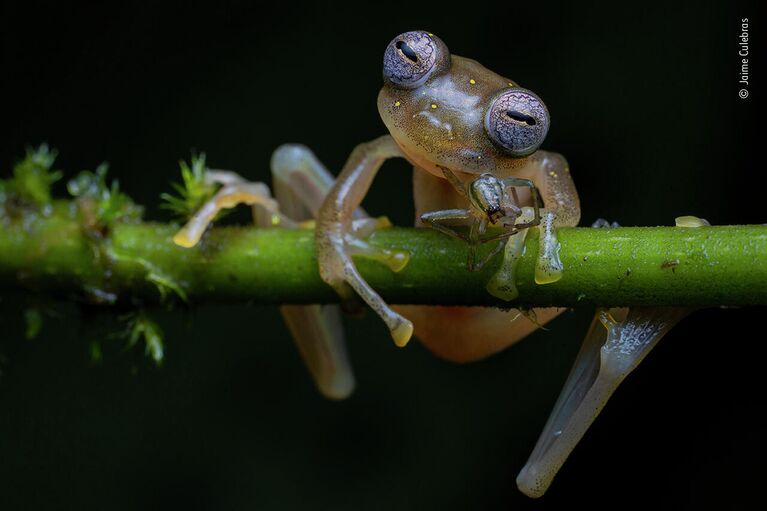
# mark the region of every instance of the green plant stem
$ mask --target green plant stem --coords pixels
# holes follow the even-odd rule
[[[209,301],[244,301],[267,304],[288,303],[324,303],[338,300],[330,288],[319,279],[312,230],[257,229],[246,227],[218,227],[211,230],[200,245],[189,250],[175,246],[170,239],[177,227],[154,223],[114,225],[103,239],[87,233],[64,205],[58,204],[50,215],[14,219],[0,218],[0,288],[22,288],[43,292],[86,295],[109,303],[112,297],[157,301],[161,291],[186,297],[193,303]],[[604,229],[566,228],[558,230],[565,273],[559,282],[537,286],[533,277],[538,238],[533,229],[516,272],[520,296],[514,305],[535,306],[594,304],[606,306],[635,305],[682,305],[686,306],[767,304],[767,225],[690,228],[650,227]],[[357,262],[363,276],[389,303],[504,305],[484,289],[487,282],[500,263],[500,255],[478,273],[465,270],[466,244],[426,229],[395,228],[378,231],[369,239],[374,246],[405,250],[412,256],[407,268],[396,274],[377,263],[361,259]]]

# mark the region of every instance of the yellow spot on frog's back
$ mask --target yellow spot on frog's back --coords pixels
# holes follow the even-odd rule
[[[509,87],[514,87],[514,84],[510,82],[508,84]]]
[[[402,104],[401,103],[400,101],[396,101],[394,104],[394,107],[398,107]]]
[[[433,37],[433,33],[427,33],[428,36]]]
[[[436,109],[437,108],[437,104],[432,103],[431,106],[432,109]]]
[[[551,171],[550,170],[549,175],[553,177],[557,177],[557,173],[555,171]]]
[[[471,79],[469,80],[470,84],[476,84],[476,81],[473,79]]]

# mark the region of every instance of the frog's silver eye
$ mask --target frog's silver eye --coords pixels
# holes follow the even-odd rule
[[[496,96],[487,112],[485,119],[485,129],[492,141],[513,156],[525,156],[531,154],[541,145],[548,131],[550,119],[546,106],[539,97],[530,91],[520,88],[513,88],[504,91]]]
[[[383,72],[384,79],[399,87],[412,88],[419,86],[431,75],[436,71],[444,67],[449,60],[449,53],[445,44],[438,38],[432,34],[422,31],[412,31],[401,34],[393,39],[385,49]]]

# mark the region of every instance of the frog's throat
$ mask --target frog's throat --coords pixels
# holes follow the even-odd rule
[[[396,137],[393,137],[395,141],[402,151],[406,159],[413,165],[441,179],[445,179],[444,171],[442,170],[444,166],[438,163],[437,163],[413,150],[406,145],[401,143]],[[475,173],[461,169],[450,168],[455,174],[464,175],[467,179],[477,175]]]

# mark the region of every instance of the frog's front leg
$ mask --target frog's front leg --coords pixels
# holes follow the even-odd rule
[[[353,232],[353,215],[367,192],[377,172],[384,161],[389,158],[402,156],[401,151],[392,137],[387,135],[360,145],[355,148],[319,210],[317,221],[316,238],[321,278],[334,288],[343,301],[353,300],[352,289],[384,320],[397,346],[404,346],[410,339],[413,329],[412,323],[390,308],[384,301],[367,283],[359,273],[352,259],[351,255],[369,255],[376,259],[379,255],[370,247],[361,250],[353,248],[356,244]]]
[[[487,288],[488,292],[497,297],[508,301],[518,297],[515,269],[524,248],[524,242],[528,231],[525,227],[540,225],[539,248],[535,271],[535,280],[539,285],[555,282],[562,277],[563,266],[559,257],[560,246],[556,234],[556,228],[562,226],[576,226],[580,217],[580,204],[566,160],[560,154],[539,151],[531,157],[532,170],[531,177],[539,191],[545,208],[538,211],[537,201],[533,201],[534,207],[525,207],[517,220],[521,223],[519,231],[509,238],[504,251],[503,261],[499,269],[488,283]],[[504,181],[513,186],[522,186],[526,180],[507,177]]]
[[[540,192],[544,207],[541,214],[538,261],[536,266],[535,277],[536,283],[541,284],[556,282],[562,277],[563,267],[559,257],[560,246],[556,236],[556,228],[566,226],[576,226],[580,218],[580,203],[574,183],[570,174],[567,162],[562,155],[545,151],[539,151],[532,156],[535,173],[532,178]]]

